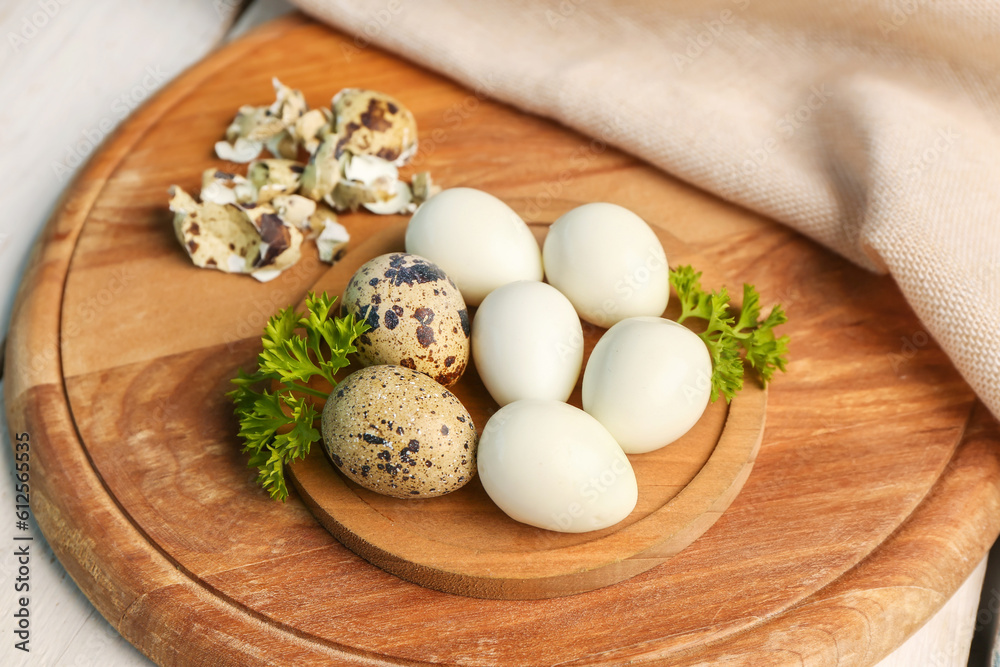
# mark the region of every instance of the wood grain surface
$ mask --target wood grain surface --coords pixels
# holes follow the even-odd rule
[[[1000,433],[943,354],[927,337],[889,279],[873,277],[782,227],[711,198],[595,141],[494,103],[372,49],[359,50],[322,26],[292,18],[272,25],[219,52],[181,77],[126,124],[71,188],[36,249],[15,308],[8,347],[5,395],[10,429],[30,431],[39,444],[33,458],[33,511],[60,560],[97,607],[132,642],[160,664],[615,664],[625,662],[870,665],[897,646],[940,607],[978,563],[1000,529]],[[767,429],[752,475],[727,512],[700,539],[660,566],[611,587],[548,601],[481,600],[424,589],[370,565],[334,540],[297,498],[278,505],[257,489],[236,444],[234,420],[223,394],[236,367],[252,363],[265,317],[300,298],[324,269],[311,255],[271,284],[191,268],[172,236],[164,191],[171,182],[195,189],[201,169],[219,165],[210,149],[239,104],[269,102],[272,74],[301,89],[316,107],[342,86],[366,86],[393,93],[412,107],[422,131],[420,164],[446,186],[480,186],[504,199],[530,221],[546,221],[580,203],[604,199],[625,205],[686,243],[724,275],[755,283],[768,300],[782,301],[791,316],[792,362],[770,388]],[[356,243],[399,219],[345,216]]]
[[[409,581],[446,592],[491,599],[541,599],[581,593],[618,582],[661,564],[703,534],[727,509],[749,476],[763,436],[767,391],[752,381],[728,405],[722,400],[711,403],[702,418],[687,434],[663,449],[628,457],[639,487],[638,504],[625,519],[603,530],[571,534],[539,529],[510,519],[490,500],[477,476],[459,490],[438,498],[423,500],[390,498],[367,490],[339,475],[320,447],[288,470],[303,500],[320,522],[344,544],[370,562]],[[375,235],[353,249],[310,288],[316,293],[343,294],[354,273],[369,259],[392,252],[405,252],[406,223],[401,222]],[[499,409],[483,384],[473,363],[457,383],[449,387],[469,412],[478,433],[482,433],[490,417]],[[663,228],[655,230],[672,266],[688,264],[713,268]],[[588,324],[583,330],[584,366],[605,329]],[[582,409],[582,376],[568,402]],[[720,277],[711,270],[701,277],[706,286],[721,287]],[[548,231],[548,223],[530,227],[541,246]],[[664,314],[675,320],[681,311],[675,298]],[[475,327],[476,308],[469,310]]]

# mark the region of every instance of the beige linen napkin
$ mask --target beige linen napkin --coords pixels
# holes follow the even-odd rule
[[[443,0],[295,0],[304,10],[356,36],[356,45],[377,44],[473,87],[486,87],[494,97],[609,141],[698,186],[789,225],[873,271],[890,272],[927,330],[900,342],[902,355],[928,333],[939,342],[994,415],[1000,416],[1000,3],[980,0],[961,2],[842,0],[835,2],[732,0],[669,2],[662,0],[578,0],[467,2]]]

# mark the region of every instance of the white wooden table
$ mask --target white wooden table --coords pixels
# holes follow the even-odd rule
[[[0,8],[0,100],[0,175],[0,331],[6,331],[11,303],[31,246],[75,172],[113,128],[146,98],[216,46],[273,17],[292,10],[283,0],[255,0],[246,6],[239,0],[177,0],[170,2],[111,0],[6,0]],[[0,514],[7,516],[0,530],[0,666],[114,666],[151,664],[121,637],[81,593],[54,556],[33,521],[26,532],[15,527],[13,460],[5,423],[0,423],[3,443],[0,447]],[[966,664],[985,570],[985,559],[951,600],[919,632],[881,663],[880,667],[952,667]],[[14,554],[15,537],[31,536],[30,592],[16,592],[19,565]],[[20,596],[30,597],[30,653],[16,649],[15,614]]]

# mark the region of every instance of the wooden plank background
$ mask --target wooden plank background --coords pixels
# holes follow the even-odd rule
[[[14,292],[32,242],[76,170],[132,109],[175,76],[219,44],[239,36],[252,27],[292,9],[282,0],[257,0],[246,5],[238,0],[180,0],[170,3],[105,0],[99,3],[65,0],[8,0],[0,10],[0,33],[5,41],[0,56],[0,93],[6,102],[0,110],[0,172],[6,176],[0,197],[0,325],[5,331]],[[11,517],[0,531],[6,546],[15,535],[32,535],[31,590],[31,654],[15,650],[10,621],[0,622],[0,665],[136,665],[150,662],[124,640],[92,607],[52,555],[36,525],[26,532],[16,531]],[[965,665],[985,569],[985,560],[944,608],[918,633],[880,665],[884,666]],[[17,603],[13,583],[17,571],[12,551],[5,546],[0,561],[0,615],[7,619]],[[4,474],[0,483],[0,508],[13,508],[13,475]],[[5,442],[0,453],[0,466],[5,472],[13,468],[9,444]]]

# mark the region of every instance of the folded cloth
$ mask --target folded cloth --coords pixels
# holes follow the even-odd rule
[[[608,141],[693,184],[788,225],[873,271],[890,273],[926,329],[912,338],[934,337],[993,414],[1000,417],[1000,4],[982,0],[940,4],[917,0],[846,0],[824,3],[795,0],[719,0],[675,2],[660,0],[502,0],[474,4],[443,0],[294,0],[303,10],[354,35],[359,46],[374,43],[514,105]]]

